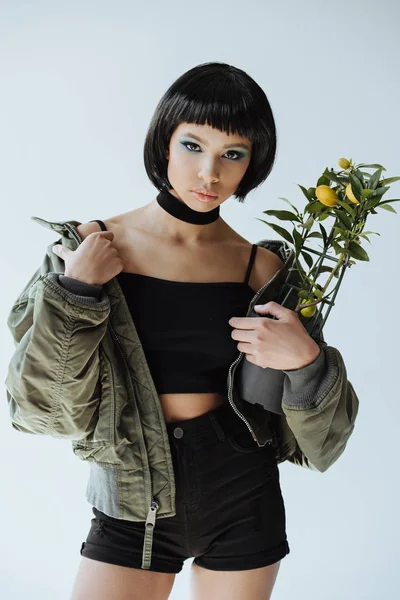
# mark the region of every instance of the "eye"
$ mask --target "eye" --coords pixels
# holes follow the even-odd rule
[[[245,154],[242,153],[237,151],[231,150],[226,153],[227,154],[233,153],[237,157],[235,158],[230,158],[227,160],[234,161],[239,160],[245,157]],[[199,149],[199,145],[195,143],[191,142],[181,142],[183,146],[187,148],[189,152],[198,152],[195,150],[191,150],[187,147],[189,146],[195,146]]]

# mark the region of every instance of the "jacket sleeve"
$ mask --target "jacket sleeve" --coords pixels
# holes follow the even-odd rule
[[[285,371],[282,406],[287,422],[295,437],[297,444],[296,452],[287,460],[299,465],[323,472],[327,470],[342,454],[353,431],[359,407],[359,401],[352,384],[347,378],[346,366],[339,351],[326,343],[321,332],[319,339],[315,340],[321,348],[320,354],[314,362],[298,370]]]
[[[7,323],[15,342],[15,350],[10,362],[5,383],[12,425],[16,430],[27,433],[47,435],[57,438],[80,440],[94,430],[97,420],[100,397],[99,366],[99,345],[106,331],[110,309],[109,299],[102,286],[91,286],[63,275],[64,262],[50,250],[59,240],[49,246],[41,267],[37,270],[14,303],[8,316]]]

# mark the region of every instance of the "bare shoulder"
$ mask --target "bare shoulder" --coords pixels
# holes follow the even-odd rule
[[[280,257],[273,251],[258,245],[257,250],[253,266],[250,274],[249,285],[255,290],[257,290],[264,286],[284,265],[284,263]],[[227,238],[231,241],[233,245],[238,245],[245,248],[245,253],[247,257],[252,244],[229,226],[229,225],[225,223],[225,230]]]
[[[280,257],[274,252],[261,246],[257,246],[257,252],[258,260],[265,268],[269,268],[277,271],[281,269],[284,265],[284,263]]]
[[[83,223],[77,226],[75,226],[75,228],[81,240],[83,240],[89,235],[92,233],[97,232],[101,230],[99,224],[96,222],[86,222],[88,223]]]
[[[83,223],[75,227],[78,234],[81,238],[83,240],[92,233],[102,231],[99,223],[90,221],[90,222]],[[105,219],[102,219],[107,231],[111,231],[115,234],[121,235],[119,230],[124,222],[125,214],[122,215],[117,215],[117,216]],[[130,215],[130,213],[135,211],[131,211],[126,215]]]
[[[279,256],[272,251],[262,247],[258,246],[251,277],[252,287],[255,289],[259,289],[269,281],[284,265],[284,263]]]

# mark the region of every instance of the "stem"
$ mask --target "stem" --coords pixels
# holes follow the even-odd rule
[[[344,253],[341,253],[337,263],[335,267],[332,271],[326,283],[322,290],[322,293],[325,293],[335,273],[338,269],[345,261],[345,260],[348,255]],[[311,302],[303,304],[299,301],[294,310],[297,312],[304,308],[316,305],[321,302],[327,298],[327,296],[323,296],[323,297]]]
[[[342,265],[347,263],[348,255],[346,252],[347,247],[350,242],[351,241],[347,241],[345,249],[344,247],[344,252],[340,254],[338,261],[331,273],[322,290],[322,294],[324,294],[329,286],[336,272]],[[300,310],[307,307],[314,306],[318,304],[327,298],[327,296],[322,296],[324,297],[318,299],[314,301],[303,304],[299,301],[294,310],[296,312],[300,312]],[[326,253],[326,249],[324,248],[324,249]]]

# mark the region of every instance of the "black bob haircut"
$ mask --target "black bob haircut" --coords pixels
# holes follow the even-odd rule
[[[189,70],[178,78],[168,89],[158,103],[149,126],[144,145],[144,164],[148,177],[159,191],[173,188],[167,177],[168,161],[165,155],[173,132],[180,123],[185,122],[202,125],[206,124],[225,132],[229,135],[230,131],[253,142],[250,163],[234,195],[239,202],[243,202],[248,193],[266,180],[274,164],[277,149],[276,128],[272,110],[264,92],[256,82],[244,71],[229,64],[218,62],[210,62],[201,64]]]

